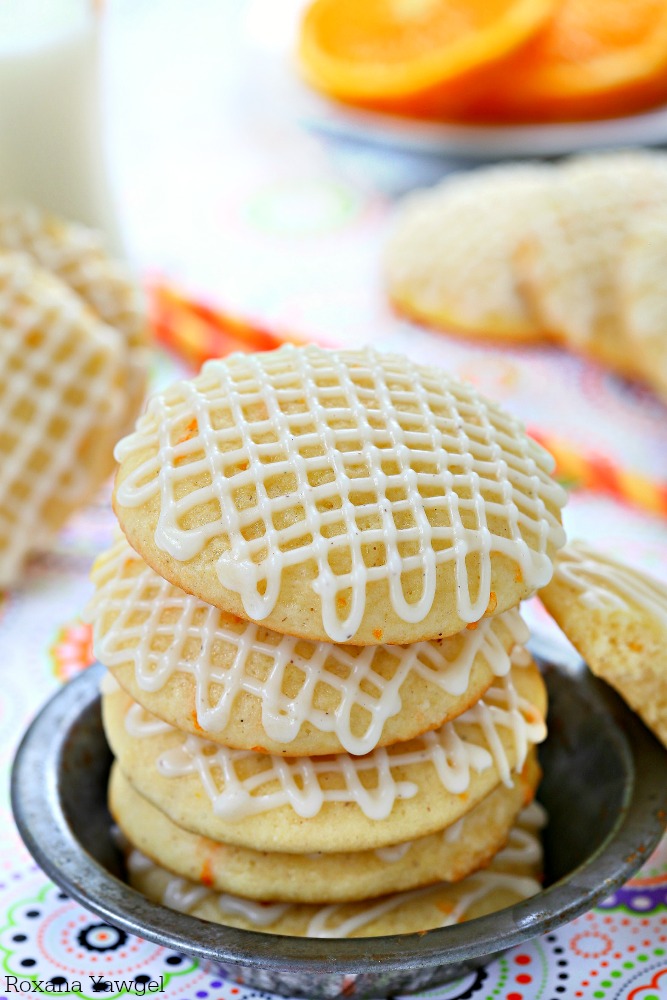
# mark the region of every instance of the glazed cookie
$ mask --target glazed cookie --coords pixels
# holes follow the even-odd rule
[[[179,826],[217,841],[260,850],[293,852],[367,850],[395,844],[441,830],[455,823],[501,782],[510,787],[513,773],[522,771],[530,747],[544,739],[545,687],[535,666],[516,667],[486,692],[484,699],[453,722],[417,738],[358,757],[345,754],[323,757],[286,758],[224,748],[195,736],[183,734],[143,710],[121,689],[104,693],[103,716],[107,738],[123,772],[137,790]]]
[[[524,769],[509,789],[501,784],[456,824],[444,831],[388,848],[351,853],[293,854],[257,851],[216,842],[183,830],[136,792],[117,765],[113,768],[109,791],[110,810],[121,830],[132,844],[157,864],[175,874],[204,884],[218,892],[229,892],[262,901],[315,902],[338,902],[364,899],[442,881],[457,881],[488,863],[505,843],[518,813],[533,797],[540,775],[535,751],[530,751]]]
[[[513,265],[513,256],[530,220],[540,211],[553,168],[535,164],[512,164],[448,178],[435,188],[410,195],[400,207],[386,250],[384,268],[389,298],[398,311],[418,321],[453,332],[487,336],[522,342],[545,339],[543,331],[518,285]]]
[[[277,903],[265,905],[237,896],[217,893],[202,885],[179,878],[160,868],[138,851],[128,849],[127,864],[130,883],[147,897],[166,906],[216,923],[270,933],[327,938],[363,937],[416,932],[449,925],[496,911],[540,892],[542,858],[539,831],[544,822],[544,813],[536,803],[522,813],[515,828],[511,831],[507,848],[496,855],[489,867],[455,884],[444,883],[364,901],[323,906],[301,904]]]
[[[651,577],[600,553],[580,542],[567,545],[559,555],[553,581],[539,594],[547,609],[580,653],[592,671],[613,686],[663,742],[667,746],[667,675],[665,669],[665,650],[667,646],[667,586]]]
[[[80,506],[111,472],[113,448],[124,405],[122,347],[113,331],[96,318],[68,287],[23,254],[0,254],[0,507],[0,587],[14,583],[27,556],[48,542],[75,507]]]
[[[498,677],[506,675],[529,634],[516,609],[483,620],[475,630],[466,629],[454,636],[407,646],[340,646],[285,636],[212,607],[169,584],[148,567],[122,537],[95,564],[92,575],[97,590],[85,614],[94,626],[94,653],[128,693],[147,710],[182,731],[199,734],[228,747],[294,756],[348,752],[361,755],[381,746],[410,739],[457,716],[472,706]]]
[[[67,284],[93,311],[99,318],[119,333],[123,341],[125,366],[123,385],[126,396],[126,409],[118,428],[119,436],[128,430],[136,418],[145,394],[148,363],[148,324],[146,304],[141,290],[125,266],[110,258],[99,234],[79,224],[65,221],[28,204],[0,203],[0,247],[27,253],[35,262]]]
[[[208,603],[281,632],[316,640],[370,644],[405,644],[453,634],[487,614],[504,612],[551,578],[552,556],[565,540],[559,517],[566,493],[551,479],[552,458],[526,435],[520,422],[446,373],[372,350],[333,352],[314,347],[288,348],[208,362],[194,380],[177,383],[152,399],[134,434],[120,442],[114,508],[131,545],[160,576]]]

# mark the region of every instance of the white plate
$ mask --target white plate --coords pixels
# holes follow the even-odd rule
[[[416,152],[479,160],[492,160],[511,156],[533,157],[562,155],[586,150],[641,145],[659,145],[667,142],[667,104],[646,113],[621,118],[583,122],[536,125],[469,126],[420,121],[340,106],[294,86],[294,110],[303,125],[334,137],[361,140],[377,145],[388,146]]]

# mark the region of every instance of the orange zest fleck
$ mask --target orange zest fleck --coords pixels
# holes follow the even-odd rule
[[[209,888],[213,886],[214,881],[211,860],[206,858],[202,866],[200,874],[200,882]]]
[[[486,616],[492,615],[496,609],[498,601],[497,600],[497,596],[495,592],[491,590],[489,601],[485,613]]]
[[[181,444],[193,438],[197,432],[198,428],[197,419],[193,418],[186,426],[183,434],[177,439],[176,444]]]
[[[383,638],[383,633],[382,629],[376,628],[378,629],[373,630],[373,637],[379,641]]]
[[[465,626],[467,630],[471,630],[472,631],[476,630],[478,626],[478,622],[471,622],[473,623],[469,623]]]
[[[204,732],[203,728],[200,725],[198,721],[196,710],[193,709],[191,712],[191,717],[193,724],[194,728],[199,732]]]

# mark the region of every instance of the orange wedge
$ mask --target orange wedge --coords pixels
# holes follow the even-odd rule
[[[431,96],[439,107],[441,91],[451,85],[456,89],[481,69],[486,71],[525,44],[548,19],[555,7],[556,0],[315,0],[306,12],[302,22],[298,56],[304,76],[314,87],[339,100],[389,111],[428,113]]]
[[[615,116],[636,112],[667,99],[667,3],[663,0],[562,0],[551,20],[522,50],[505,63],[494,87],[469,110],[469,116],[493,121],[504,120],[556,121]]]

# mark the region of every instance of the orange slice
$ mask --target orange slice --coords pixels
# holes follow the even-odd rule
[[[486,68],[504,59],[527,41],[548,20],[557,0],[315,0],[306,13],[302,22],[298,56],[303,73],[312,85],[334,98],[353,103],[396,111],[419,110],[421,100],[444,84],[459,83],[480,68]]]
[[[632,113],[667,99],[667,4],[662,0],[562,0],[550,22],[518,53],[505,63],[496,83],[475,108],[469,108],[470,116],[495,121],[500,119],[548,121],[602,117]]]

